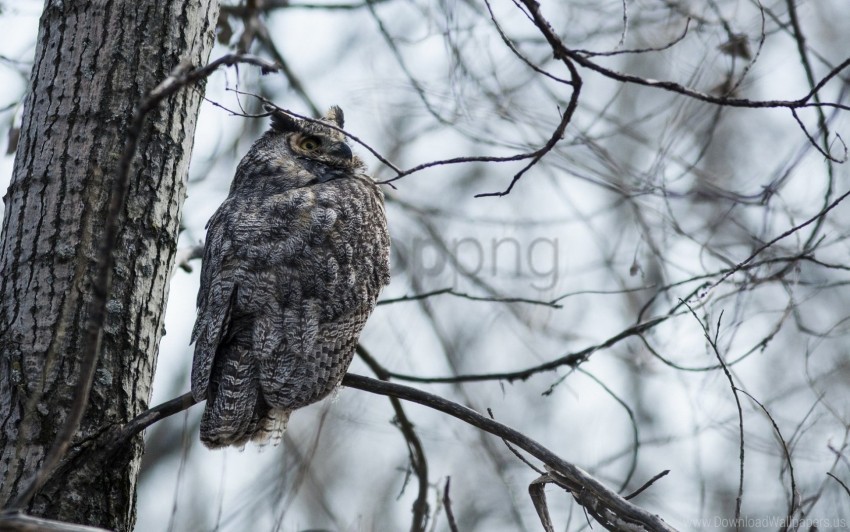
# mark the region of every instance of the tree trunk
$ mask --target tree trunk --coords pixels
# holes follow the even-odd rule
[[[164,79],[178,63],[206,64],[210,52],[218,8],[217,0],[47,1],[41,20],[35,59],[12,180],[6,195],[0,258],[0,503],[5,505],[24,487],[43,460],[75,398],[80,377],[80,353],[86,348],[82,334],[92,298],[92,280],[100,257],[97,250],[103,236],[109,196],[133,112],[144,95]],[[147,409],[174,255],[196,118],[203,91],[197,86],[180,90],[147,116],[131,171],[130,193],[121,218],[99,360],[83,420],[74,440],[74,449]],[[60,467],[25,510],[33,515],[120,530],[132,529],[135,517],[135,483],[143,446],[140,436],[111,462]]]

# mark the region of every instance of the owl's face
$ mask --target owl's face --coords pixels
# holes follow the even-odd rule
[[[333,105],[319,122],[310,122],[298,119],[277,111],[272,113],[272,135],[280,135],[284,139],[291,154],[297,159],[303,161],[310,170],[317,173],[322,173],[322,166],[332,169],[349,171],[358,168],[363,164],[355,157],[346,142],[346,137],[339,131],[323,124],[328,124],[342,129],[344,123],[343,110]]]
[[[276,110],[272,111],[272,128],[253,145],[240,164],[231,190],[253,191],[261,193],[312,185],[349,177],[362,173],[363,163],[352,152],[343,134],[329,125],[342,129],[344,121],[343,111],[334,105],[322,118],[314,122],[299,119]]]

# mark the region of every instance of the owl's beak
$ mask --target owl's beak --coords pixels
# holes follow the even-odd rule
[[[327,153],[336,157],[340,158],[349,159],[353,159],[353,154],[349,146],[344,142],[336,142],[326,150]]]

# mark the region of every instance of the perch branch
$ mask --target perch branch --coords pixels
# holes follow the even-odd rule
[[[541,461],[559,485],[567,489],[580,504],[604,526],[610,530],[634,530],[671,532],[675,530],[658,517],[631,503],[576,466],[564,460],[534,440],[516,430],[489,418],[469,408],[436,395],[406,386],[349,373],[341,380],[343,386],[416,403],[447,414],[504,440]],[[182,396],[144,412],[124,426],[113,439],[113,443],[125,442],[156,421],[192,406],[196,402],[188,392]]]

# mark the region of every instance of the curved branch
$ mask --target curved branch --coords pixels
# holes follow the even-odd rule
[[[556,58],[562,61],[570,73],[570,84],[572,88],[568,103],[559,123],[544,146],[526,156],[532,159],[518,172],[513,177],[507,188],[500,192],[475,194],[474,198],[491,197],[500,197],[508,195],[522,176],[552,150],[559,141],[563,139],[567,126],[571,121],[578,106],[578,102],[582,87],[582,80],[577,69],[568,56],[556,54]],[[525,1],[538,27],[555,50],[555,41],[559,42],[552,29],[539,15],[536,2]]]
[[[734,518],[736,522],[740,520],[744,488],[745,460],[745,437],[743,411],[739,395],[738,396],[739,389],[736,385],[732,375],[722,357],[718,345],[718,340],[723,312],[721,311],[717,321],[713,339],[710,334],[708,325],[696,315],[695,311],[690,306],[686,306],[690,312],[697,321],[704,334],[706,340],[710,346],[722,369],[727,379],[734,398],[737,410],[739,434],[739,482],[735,508],[735,513]]]
[[[412,382],[427,383],[449,383],[483,381],[493,381],[504,380],[510,382],[518,380],[525,380],[538,373],[555,370],[563,366],[576,367],[587,360],[593,353],[612,346],[628,337],[640,335],[676,315],[669,314],[664,316],[658,317],[625,329],[616,335],[601,343],[576,352],[567,354],[547,362],[517,371],[494,373],[469,374],[450,376],[424,377],[393,372],[387,372],[390,376],[396,379]]]
[[[608,78],[619,82],[657,88],[708,103],[729,107],[760,108],[785,108],[790,110],[797,119],[795,109],[814,107],[820,110],[825,106],[843,110],[850,110],[850,106],[835,102],[821,102],[818,96],[821,89],[829,82],[850,66],[850,58],[846,59],[829,71],[825,76],[815,83],[811,73],[807,71],[812,88],[807,94],[797,100],[752,100],[744,98],[731,98],[724,96],[715,96],[686,87],[676,82],[656,80],[620,72],[601,66],[579,51],[570,49],[566,46],[540,11],[540,3],[536,0],[521,0],[531,15],[532,21],[548,42],[556,58],[564,62],[572,73],[575,67],[571,65],[570,60],[588,69],[596,72]],[[842,162],[846,159],[846,152],[845,159],[841,160],[828,155],[831,161]],[[811,142],[811,137],[806,131],[806,135]],[[812,142],[813,145],[820,149],[816,142]],[[572,75],[577,78],[577,72]]]
[[[601,524],[612,531],[626,529],[669,532],[675,530],[657,516],[630,503],[576,466],[562,459],[534,440],[516,430],[489,418],[471,409],[438,396],[406,386],[377,380],[349,373],[343,378],[342,385],[376,394],[394,397],[417,403],[442,412],[507,441],[538,459],[559,476],[565,488],[569,490],[578,503],[599,516]]]

